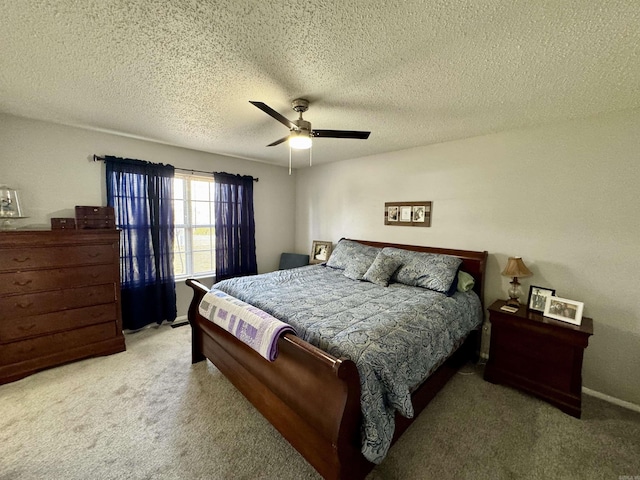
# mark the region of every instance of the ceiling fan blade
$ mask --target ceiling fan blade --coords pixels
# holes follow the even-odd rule
[[[312,133],[314,137],[344,138],[359,139],[367,139],[371,132],[365,131],[359,131],[337,130],[328,130],[324,129],[316,130],[314,129]]]
[[[290,129],[297,129],[298,127],[293,123],[285,117],[264,103],[255,101],[250,101],[250,103],[269,115]]]
[[[288,140],[289,139],[289,135],[275,141],[267,146],[268,147],[275,146],[280,144]]]

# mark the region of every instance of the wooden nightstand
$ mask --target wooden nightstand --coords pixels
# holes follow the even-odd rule
[[[491,328],[490,353],[484,376],[486,381],[512,386],[537,396],[558,407],[563,411],[577,418],[581,417],[581,398],[583,353],[593,332],[593,320],[583,316],[581,325],[577,326],[545,317],[540,313],[528,310],[526,305],[521,305],[516,313],[509,313],[500,309],[506,302],[498,299],[489,308]]]

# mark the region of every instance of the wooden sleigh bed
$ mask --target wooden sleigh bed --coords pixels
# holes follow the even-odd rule
[[[192,330],[192,363],[209,359],[232,383],[325,479],[363,479],[375,466],[361,454],[361,428],[360,379],[355,363],[350,360],[337,358],[306,342],[295,335],[287,333],[278,340],[279,355],[274,362],[267,361],[254,350],[223,329],[200,315],[198,306],[209,288],[191,278],[187,283],[194,291],[188,317]],[[466,339],[463,344],[412,393],[414,416],[411,420],[397,414],[394,441],[398,439],[429,402],[465,362],[476,358],[479,345],[479,331],[474,331]],[[473,276],[475,281],[473,289],[482,301],[487,252],[424,247],[356,240],[359,243],[375,247],[393,247],[412,251],[442,254],[459,257],[462,261],[461,269]]]

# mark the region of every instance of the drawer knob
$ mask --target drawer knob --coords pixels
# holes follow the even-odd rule
[[[23,281],[19,281],[17,280],[13,282],[14,285],[19,286],[24,286],[28,285],[32,283],[32,280],[28,279],[30,280]]]
[[[99,254],[101,253],[90,253],[87,255],[91,258],[95,258],[101,255]]]
[[[29,258],[31,257],[26,256],[28,257],[19,258],[15,258],[14,256],[13,261],[20,263],[23,263],[31,259]]]
[[[33,304],[33,302],[28,302],[24,303],[17,303],[16,306],[20,308],[25,309],[31,307]]]
[[[35,324],[32,324],[28,325],[21,325],[18,327],[20,331],[26,332],[33,329],[35,326]]]

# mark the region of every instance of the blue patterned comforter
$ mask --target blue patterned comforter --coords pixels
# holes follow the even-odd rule
[[[455,349],[468,333],[482,323],[482,311],[480,301],[474,292],[463,293],[458,292],[451,297],[426,289],[394,283],[385,288],[368,282],[351,280],[343,275],[343,271],[319,265],[226,280],[218,283],[214,287],[255,306],[293,326],[304,340],[337,357],[345,357],[355,362],[360,375],[363,422],[362,452],[367,459],[375,463],[381,462],[389,449],[394,431],[394,417],[396,411],[408,418],[414,417],[410,394],[411,389],[419,384]]]

